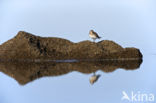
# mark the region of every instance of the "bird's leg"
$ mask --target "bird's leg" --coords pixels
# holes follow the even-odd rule
[[[95,42],[95,39],[93,37],[93,42]]]
[[[94,77],[96,74],[96,72],[93,72]]]

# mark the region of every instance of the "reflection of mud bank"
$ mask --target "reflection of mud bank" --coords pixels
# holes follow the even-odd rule
[[[94,72],[98,70],[101,70],[105,72],[112,72],[117,69],[120,68],[122,68],[126,70],[134,70],[138,68],[139,68],[140,64],[141,64],[142,60],[134,60],[128,61],[128,60],[126,61],[99,61],[93,62],[95,61],[89,62],[77,62],[65,63],[59,62],[61,63],[47,62],[40,63],[28,62],[0,62],[0,71],[12,77],[18,81],[19,83],[23,85],[38,78],[46,76],[58,76],[69,73],[69,72],[76,71],[83,73],[90,73]]]
[[[45,60],[51,59],[49,60],[55,60],[74,59],[113,59],[132,58],[142,58],[142,55],[138,48],[124,48],[119,45],[113,41],[107,40],[103,40],[97,43],[89,41],[88,40],[77,43],[74,43],[68,40],[60,38],[48,37],[47,38],[43,37],[36,36],[26,32],[20,31],[15,37],[8,41],[0,45],[0,60],[18,60],[20,59],[25,60],[29,59],[32,60],[36,59]]]

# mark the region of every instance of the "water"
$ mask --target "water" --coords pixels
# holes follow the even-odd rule
[[[129,61],[106,61],[98,62],[100,61],[80,62],[76,62],[54,63],[52,62],[44,63],[0,63],[0,82],[1,80],[0,89],[0,103],[53,103],[51,102],[58,103],[62,102],[69,103],[86,103],[86,102],[90,103],[94,103],[96,102],[101,103],[105,102],[112,103],[130,103],[126,100],[121,100],[122,96],[123,96],[122,92],[125,91],[129,95],[132,91],[136,93],[151,93],[155,94],[156,92],[155,88],[156,84],[156,80],[153,78],[156,78],[155,73],[155,55],[144,55],[143,62]],[[97,81],[93,85],[89,83],[89,78],[92,76],[95,71],[97,76],[99,74],[101,75]]]
[[[103,38],[100,40],[112,40],[124,47],[138,47],[143,54],[143,61],[140,66],[129,63],[124,62],[102,62],[103,66],[101,63],[92,61],[89,62],[73,63],[69,60],[68,63],[61,64],[61,63],[63,61],[58,61],[60,64],[50,63],[39,64],[39,63],[34,64],[22,63],[4,63],[0,62],[0,103],[133,103],[126,100],[121,100],[124,90],[129,96],[131,92],[134,92],[140,94],[144,93],[149,94],[149,93],[156,94],[156,74],[155,76],[156,68],[155,62],[156,54],[155,43],[156,33],[156,4],[155,0],[83,0],[79,0],[75,1],[71,0],[48,0],[44,1],[34,0],[1,0],[0,3],[0,44],[1,44],[15,36],[21,30],[45,37],[58,37],[67,39],[74,42],[79,42],[85,40],[91,40],[88,35],[89,30],[93,29]],[[96,70],[96,75],[101,75],[97,81],[92,85],[90,84],[89,79]],[[62,72],[60,73],[52,71],[52,67],[58,67],[55,69]],[[129,70],[122,68],[133,67],[133,70],[129,68]],[[106,70],[115,70],[111,72],[106,72]],[[140,103],[151,103],[149,102],[143,101]],[[119,69],[112,69],[113,67]],[[103,67],[104,69],[97,67]],[[21,75],[14,75],[19,74]]]

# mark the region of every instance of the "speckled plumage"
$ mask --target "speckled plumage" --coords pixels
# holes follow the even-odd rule
[[[100,75],[97,75],[93,74],[95,75],[91,76],[89,80],[91,84],[93,84],[99,79]]]
[[[97,33],[92,30],[90,30],[89,32],[89,36],[93,39],[94,42],[96,39],[100,39],[101,38]]]

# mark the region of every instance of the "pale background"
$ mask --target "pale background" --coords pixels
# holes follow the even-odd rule
[[[156,52],[156,47],[155,49],[156,41],[156,0],[0,0],[0,44],[10,39],[16,35],[20,31],[24,31],[41,36],[52,37],[58,37],[65,38],[74,42],[79,42],[85,40],[91,40],[88,35],[90,29],[95,30],[102,38],[102,40],[106,39],[115,41],[124,47],[135,47],[139,48],[144,55],[144,61],[139,70],[133,71],[123,71],[125,70],[116,71],[111,74],[106,74],[99,71],[103,75],[95,86],[91,86],[88,81],[89,75],[85,75],[80,73],[74,72],[64,76],[47,78],[43,78],[35,81],[25,86],[20,86],[16,81],[4,74],[0,72],[0,103],[69,103],[96,103],[94,102],[103,103],[110,103],[121,102],[122,90],[132,91],[132,90],[149,92],[155,93],[156,81],[152,78],[155,78],[156,67],[154,64]]]
[[[68,39],[72,41],[77,42],[90,39],[88,36],[89,29],[94,29],[103,38],[101,39],[106,39],[113,40],[120,44],[124,47],[129,46],[137,47],[144,51],[148,51],[152,50],[156,51],[154,47],[156,44],[155,40],[156,36],[156,0],[46,0],[42,1],[36,0],[1,0],[0,3],[0,44],[15,36],[18,31],[26,31],[37,35],[44,36],[52,36],[64,38]]]

